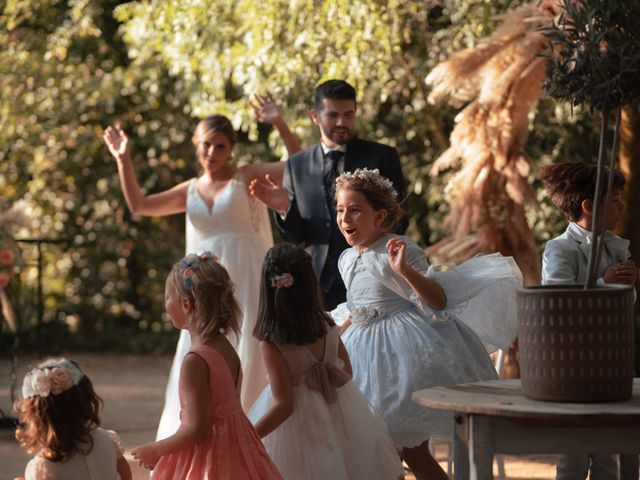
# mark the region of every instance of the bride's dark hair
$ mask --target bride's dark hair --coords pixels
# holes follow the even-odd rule
[[[318,282],[312,264],[310,255],[302,248],[290,243],[281,243],[271,248],[267,253],[262,267],[260,296],[258,316],[253,335],[260,340],[284,344],[306,345],[324,336],[329,326],[335,326],[334,320],[325,312]]]

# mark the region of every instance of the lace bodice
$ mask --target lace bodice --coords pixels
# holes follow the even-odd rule
[[[210,210],[196,187],[196,178],[191,179],[188,188],[186,206],[186,223],[187,253],[199,252],[208,248],[207,244],[219,237],[229,238],[235,235],[252,236],[261,242],[269,242],[271,233],[267,210],[259,201],[249,195],[246,188],[243,171],[239,168],[234,175],[218,195]]]

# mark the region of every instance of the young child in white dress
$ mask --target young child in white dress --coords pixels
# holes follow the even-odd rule
[[[16,431],[16,437],[20,445],[35,457],[26,465],[25,480],[99,480],[132,479],[131,471],[125,458],[120,440],[115,432],[99,428],[100,422],[99,414],[102,401],[96,394],[88,377],[81,371],[76,363],[66,359],[62,358],[45,361],[25,375],[22,388],[22,399],[17,402],[20,425]]]
[[[347,288],[346,310],[347,320],[342,323],[343,340],[353,365],[353,380],[383,419],[401,455],[417,479],[446,479],[446,474],[428,452],[428,439],[433,434],[447,435],[452,433],[453,418],[445,412],[428,409],[415,404],[411,398],[413,392],[430,387],[495,379],[496,373],[484,344],[466,323],[470,324],[494,345],[501,330],[509,332],[502,343],[508,345],[516,331],[515,288],[521,284],[521,275],[512,260],[496,254],[474,258],[448,271],[436,272],[429,268],[425,253],[407,237],[390,234],[402,214],[392,184],[375,170],[363,169],[341,175],[336,181],[337,215],[338,226],[351,247],[343,252],[339,261],[340,272]]]
[[[350,362],[334,322],[324,310],[310,255],[303,249],[288,242],[270,248],[263,265],[259,315],[254,334],[260,341],[260,348],[268,372],[269,384],[254,405],[249,415],[269,454],[285,479],[324,480],[383,480],[403,478],[403,470],[398,454],[381,420],[373,413],[367,401],[352,382]]]

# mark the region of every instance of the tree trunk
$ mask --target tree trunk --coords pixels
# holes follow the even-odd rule
[[[620,136],[620,146],[619,161],[620,169],[626,178],[626,185],[624,193],[624,202],[625,208],[623,216],[616,233],[625,238],[630,240],[630,247],[631,257],[636,263],[640,263],[640,208],[637,208],[640,204],[640,116],[634,107],[629,106],[623,109]],[[636,302],[636,312],[640,312],[640,302]],[[636,282],[636,290],[640,284]]]
[[[630,247],[631,257],[636,263],[640,263],[640,210],[638,206],[640,202],[640,116],[635,108],[628,105],[622,112],[620,139],[619,166],[626,180],[626,186],[623,197],[625,208],[622,219],[616,232],[621,236],[630,240]],[[636,329],[635,334],[635,375],[640,374],[640,327],[639,323],[640,313],[640,302],[636,301],[635,306]],[[637,292],[640,283],[636,282],[635,287]]]

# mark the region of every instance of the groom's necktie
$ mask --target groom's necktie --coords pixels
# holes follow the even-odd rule
[[[327,151],[326,156],[330,164],[330,168],[328,172],[327,181],[328,185],[328,191],[332,197],[335,190],[335,181],[339,174],[339,164],[344,155],[344,152],[337,150],[332,150],[328,152]]]

